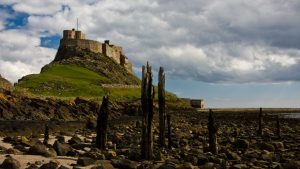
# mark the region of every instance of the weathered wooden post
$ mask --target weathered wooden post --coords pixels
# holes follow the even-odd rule
[[[263,135],[262,128],[262,120],[263,122],[262,115],[262,108],[260,108],[259,115],[259,122],[258,120],[259,125],[258,128],[259,126],[258,131],[258,135],[261,136]]]
[[[151,67],[147,62],[147,69],[145,72],[145,67],[143,66],[142,84],[141,103],[142,103],[143,119],[142,140],[141,145],[141,152],[142,158],[149,160],[153,159],[153,137],[152,124],[154,111],[153,110],[154,91],[154,87],[152,84],[152,74]]]
[[[216,154],[218,153],[217,144],[217,128],[215,124],[215,121],[213,113],[211,109],[209,109],[208,127],[209,137],[209,149],[211,153]]]
[[[277,114],[276,121],[276,126],[277,130],[276,133],[279,139],[280,137],[281,139],[281,132],[280,125],[280,121],[279,114]]]
[[[44,133],[44,137],[43,144],[46,144],[44,145],[48,144],[49,136],[49,127],[50,126],[46,125]]]
[[[109,99],[107,95],[106,94],[103,98],[102,103],[100,109],[98,113],[97,124],[97,130],[96,143],[96,147],[102,150],[106,149],[105,148],[107,136],[107,125],[109,110]]]
[[[165,122],[166,118],[165,109],[165,76],[163,67],[160,67],[159,71],[159,75],[158,80],[159,80],[158,85],[158,92],[159,110],[159,146],[161,147],[165,147]]]
[[[146,114],[147,108],[147,95],[146,88],[147,90],[146,75],[147,77],[145,67],[143,64],[142,69],[142,73],[141,90],[141,108],[143,117],[142,120],[142,128],[141,145],[141,154],[142,158],[145,158],[146,150],[146,128],[146,120],[147,112]]]
[[[167,116],[167,121],[168,135],[167,134],[168,140],[168,149],[171,149],[172,144],[171,135],[171,116],[169,113]]]

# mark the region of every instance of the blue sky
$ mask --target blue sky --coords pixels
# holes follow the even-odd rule
[[[279,0],[263,0],[246,1],[236,0],[218,1],[192,0],[188,1],[174,0],[157,1],[153,0],[89,0],[84,2],[77,0],[70,0],[66,1],[52,0],[39,1],[31,0],[18,1],[12,0],[2,0],[0,4],[0,74],[13,82],[25,75],[39,72],[42,66],[52,61],[55,55],[63,30],[76,27],[76,19],[79,18],[79,28],[86,33],[88,38],[102,41],[109,38],[112,43],[122,46],[133,65],[135,73],[139,76],[142,65],[149,61],[155,71],[161,66],[165,67],[167,79],[167,89],[180,97],[199,98],[205,99],[206,107],[299,107],[300,92],[300,2],[293,0],[289,1]]]

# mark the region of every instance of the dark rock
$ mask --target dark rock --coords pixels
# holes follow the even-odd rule
[[[29,148],[28,153],[32,155],[41,155],[45,156],[48,152],[47,153],[47,148],[44,144],[38,143],[33,146]]]
[[[61,165],[58,169],[71,169],[65,166]]]
[[[45,157],[57,157],[57,154],[54,148],[49,148],[46,154],[45,153]]]
[[[77,150],[82,150],[86,147],[88,146],[85,144],[72,144],[72,148],[73,148]]]
[[[54,148],[58,156],[66,156],[69,151],[72,151],[72,147],[70,145],[63,143],[61,143],[57,141],[55,141],[54,145],[53,143],[53,148]]]
[[[245,149],[249,148],[249,141],[244,139],[239,139],[234,142],[234,146],[237,148]]]
[[[245,169],[249,168],[249,166],[248,168],[246,164],[236,164],[234,165],[229,169]]]
[[[284,151],[282,150],[284,150],[284,146],[283,142],[272,142],[272,143],[276,150]]]
[[[198,160],[197,156],[192,154],[188,154],[184,159],[185,162],[188,162],[192,164],[193,165],[197,165],[198,161]]]
[[[77,161],[77,164],[81,166],[87,166],[93,164],[94,164],[95,160],[91,158],[87,157],[79,157]]]
[[[86,124],[86,128],[92,130],[96,129],[97,123],[97,121],[92,119],[89,119]]]
[[[137,161],[141,159],[141,152],[137,149],[131,149],[128,151],[127,152],[126,156],[127,156],[129,160]]]
[[[266,143],[261,143],[260,145],[260,149],[263,150],[265,150],[273,152],[275,149],[275,148],[272,144]]]
[[[125,169],[137,169],[139,165],[139,163],[137,162],[126,159],[120,159],[122,160],[116,159],[112,159],[114,160],[110,160],[112,161],[112,165],[116,168]]]
[[[58,167],[58,163],[54,162],[55,161],[51,161],[48,163],[44,164],[39,168],[42,169],[57,169]]]
[[[105,160],[105,156],[99,151],[100,152],[93,151],[89,151],[91,152],[87,152],[81,155],[81,157],[87,157],[97,160]]]
[[[20,154],[20,151],[16,149],[12,148],[10,148],[4,151],[8,154],[12,154],[17,155],[15,154]]]
[[[76,150],[72,149],[69,151],[68,151],[66,155],[68,156],[75,157],[79,156],[79,154]]]
[[[216,164],[212,163],[213,162],[209,162],[199,167],[202,169],[216,169]]]
[[[71,145],[76,144],[81,144],[82,142],[82,141],[78,136],[74,136],[67,142]]]
[[[57,135],[59,136],[56,136],[57,141],[61,143],[65,143],[65,137],[61,135]]]
[[[289,161],[291,162],[282,165],[283,168],[286,169],[300,169],[300,161]]]
[[[39,167],[35,164],[31,164],[25,169],[38,169]]]
[[[165,163],[158,167],[160,168],[157,169],[173,169],[177,168],[176,164],[169,162],[167,162]]]
[[[8,156],[3,162],[0,166],[0,168],[7,169],[20,169],[21,167],[21,166],[20,162],[10,156]]]
[[[193,169],[196,167],[194,166],[190,163],[185,163],[183,164],[178,166],[177,169]]]
[[[15,141],[12,137],[8,136],[3,138],[3,142],[7,143],[11,143],[11,142]]]
[[[241,157],[236,153],[229,150],[226,152],[227,159],[228,158],[230,160],[241,160]]]
[[[209,159],[207,157],[203,156],[198,156],[198,160],[197,165],[203,165],[207,163],[208,161],[209,163]]]
[[[113,164],[112,166],[111,161],[107,160],[101,160],[97,161],[97,166],[92,167],[91,169],[114,169]]]
[[[108,159],[113,159],[117,156],[116,152],[112,150],[109,150],[105,152],[105,157]]]

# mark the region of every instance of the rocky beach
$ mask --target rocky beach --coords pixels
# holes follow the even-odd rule
[[[258,135],[258,113],[229,113],[215,112],[215,118],[217,129],[217,140],[218,154],[212,154],[208,148],[208,113],[189,110],[177,110],[168,112],[171,116],[171,148],[158,148],[158,114],[154,115],[154,155],[153,160],[146,160],[141,159],[140,149],[141,133],[141,122],[137,116],[122,115],[108,123],[108,129],[106,149],[101,151],[95,147],[95,136],[96,138],[95,124],[90,121],[87,125],[83,125],[73,132],[65,132],[49,127],[50,136],[47,144],[43,144],[44,138],[44,133],[37,133],[30,135],[9,136],[9,133],[2,137],[0,142],[1,150],[1,159],[2,163],[0,167],[5,168],[5,166],[19,166],[19,168],[56,168],[103,168],[108,169],[119,168],[136,169],[149,168],[170,169],[175,168],[186,169],[235,168],[233,169],[246,168],[299,168],[300,162],[300,136],[299,119],[294,119],[280,118],[280,127],[281,133],[278,137],[276,122],[276,116],[268,114],[263,114],[262,135]],[[45,126],[39,127],[45,129]],[[168,144],[167,138],[165,143]]]

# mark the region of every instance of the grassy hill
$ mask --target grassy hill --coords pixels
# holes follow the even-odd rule
[[[96,73],[85,68],[80,67],[72,65],[64,65],[54,64],[49,66],[45,69],[39,74],[35,74],[26,76],[22,78],[16,87],[16,90],[22,91],[30,94],[44,96],[72,97],[80,96],[85,97],[99,97],[99,95],[103,95],[105,90],[100,86],[101,82],[109,81],[108,79]]]
[[[64,47],[59,49],[53,62],[43,67],[40,74],[36,74],[28,75],[19,80],[19,81],[15,87],[15,91],[34,97],[53,97],[62,99],[71,100],[77,97],[82,97],[91,100],[100,100],[107,93],[109,93],[111,99],[120,101],[127,100],[135,100],[140,98],[140,80],[134,75],[126,71],[124,67],[118,64],[112,59],[101,54],[78,48],[70,48]],[[176,96],[170,93],[167,93],[167,99],[176,99]]]
[[[140,97],[140,88],[105,88],[100,85],[110,83],[110,79],[100,75],[97,73],[85,68],[74,65],[51,64],[46,67],[43,70],[40,74],[34,74],[23,77],[19,82],[15,88],[16,91],[32,96],[39,97],[59,97],[63,99],[73,99],[78,96],[83,97],[88,99],[97,100],[101,99],[105,93],[109,93],[112,99],[118,100],[131,99],[136,99]]]

